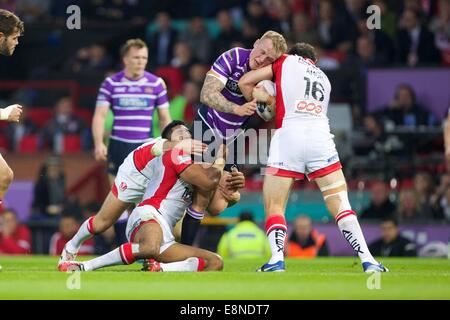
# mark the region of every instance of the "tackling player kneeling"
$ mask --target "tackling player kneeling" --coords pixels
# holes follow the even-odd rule
[[[129,242],[102,256],[85,262],[69,261],[62,262],[59,266],[59,271],[89,271],[113,265],[130,264],[137,259],[151,259],[143,266],[148,271],[218,271],[223,269],[222,259],[215,253],[202,249],[176,243],[173,233],[173,229],[177,222],[181,220],[186,210],[192,201],[192,195],[195,188],[204,192],[213,192],[211,207],[222,212],[234,200],[239,198],[237,190],[225,187],[225,192],[219,188],[226,157],[226,149],[223,144],[218,150],[215,164],[194,164],[190,156],[179,152],[175,149],[166,152],[160,157],[154,158],[149,165],[154,169],[154,176],[149,183],[143,201],[135,208],[129,218],[126,233]],[[170,136],[175,140],[174,135],[189,136],[189,132],[185,126],[180,125],[174,126]],[[238,187],[244,186],[242,180]]]

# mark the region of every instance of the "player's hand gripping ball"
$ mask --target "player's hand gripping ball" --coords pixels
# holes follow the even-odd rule
[[[275,85],[272,81],[268,80],[261,80],[255,87],[253,91],[253,96],[257,101],[257,107],[256,112],[263,120],[267,121],[271,121],[275,116],[275,103],[276,89]]]

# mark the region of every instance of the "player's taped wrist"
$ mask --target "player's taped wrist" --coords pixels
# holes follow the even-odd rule
[[[152,155],[156,156],[160,156],[163,152],[163,147],[165,142],[169,140],[166,139],[161,139],[155,143],[151,150]]]

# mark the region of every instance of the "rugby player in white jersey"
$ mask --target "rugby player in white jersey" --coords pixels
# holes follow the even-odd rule
[[[89,271],[112,265],[133,263],[137,259],[151,259],[158,260],[146,265],[149,271],[188,271],[221,270],[223,266],[221,258],[214,253],[201,249],[176,243],[174,239],[173,230],[177,222],[181,220],[192,199],[194,188],[206,190],[215,190],[210,206],[214,206],[218,210],[223,210],[239,198],[239,190],[243,185],[243,175],[240,184],[236,184],[234,188],[217,188],[225,165],[226,152],[223,144],[218,151],[216,160],[214,164],[194,164],[190,156],[178,149],[174,149],[166,152],[160,157],[153,156],[147,146],[138,149],[126,159],[123,165],[133,165],[137,170],[129,170],[128,173],[138,172],[148,184],[143,201],[134,209],[128,221],[126,233],[129,242],[102,256],[85,262],[65,261],[59,264],[59,270],[64,271],[72,270]],[[180,121],[174,121],[163,130],[163,135],[174,141],[191,138],[190,133],[185,125]],[[139,196],[134,188],[138,175],[133,180],[129,175],[123,178],[132,188],[124,188],[116,191],[118,197],[125,198]],[[132,163],[126,160],[133,159]]]
[[[313,47],[304,43],[298,43],[271,65],[245,74],[239,81],[239,87],[247,100],[256,99],[263,102],[272,103],[273,97],[270,97],[262,86],[256,86],[261,80],[274,80],[276,87],[275,112],[276,131],[271,141],[263,188],[263,193],[266,218],[266,232],[271,246],[272,258],[258,270],[264,272],[285,271],[284,254],[287,228],[285,218],[285,210],[291,188],[296,179],[303,179],[305,175],[310,180],[315,181],[321,191],[328,210],[335,219],[340,231],[359,257],[365,272],[387,272],[386,268],[374,259],[370,253],[355,213],[352,209],[348,197],[346,182],[330,130],[327,112],[330,97],[331,85],[326,75],[316,66],[317,56]]]

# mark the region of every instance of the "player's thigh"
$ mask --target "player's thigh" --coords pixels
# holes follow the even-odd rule
[[[339,169],[326,175],[322,177],[318,177],[314,180],[317,185],[320,189],[326,188],[329,186],[341,181],[345,183],[345,177],[343,173],[342,169]]]
[[[350,210],[350,205],[348,199],[347,188],[345,178],[343,173],[341,169],[333,172],[322,177],[316,178],[315,181],[318,186],[321,190],[323,195],[326,206],[331,215],[335,216],[343,210]]]
[[[12,177],[13,173],[11,168],[9,166],[6,161],[0,153],[0,178],[8,177],[12,179]]]
[[[264,179],[263,190],[263,195],[265,211],[267,215],[284,213],[288,199],[290,191],[293,185],[294,179],[289,177],[283,177],[271,175],[265,175]]]
[[[96,218],[105,223],[110,223],[111,225],[116,222],[125,210],[127,210],[131,203],[124,202],[120,200],[111,192],[109,192],[99,212],[97,213]]]
[[[181,244],[179,243],[175,243],[169,247],[158,257],[158,261],[165,263],[175,262],[184,260],[188,258],[193,257],[201,258],[205,260],[207,264],[215,263],[216,265],[217,263],[221,264],[221,259],[219,255],[210,251],[203,249]]]
[[[144,256],[140,258],[154,258],[158,257],[160,250],[161,244],[163,240],[163,230],[159,224],[156,220],[152,220],[140,226],[132,242],[139,244],[139,252]]]

